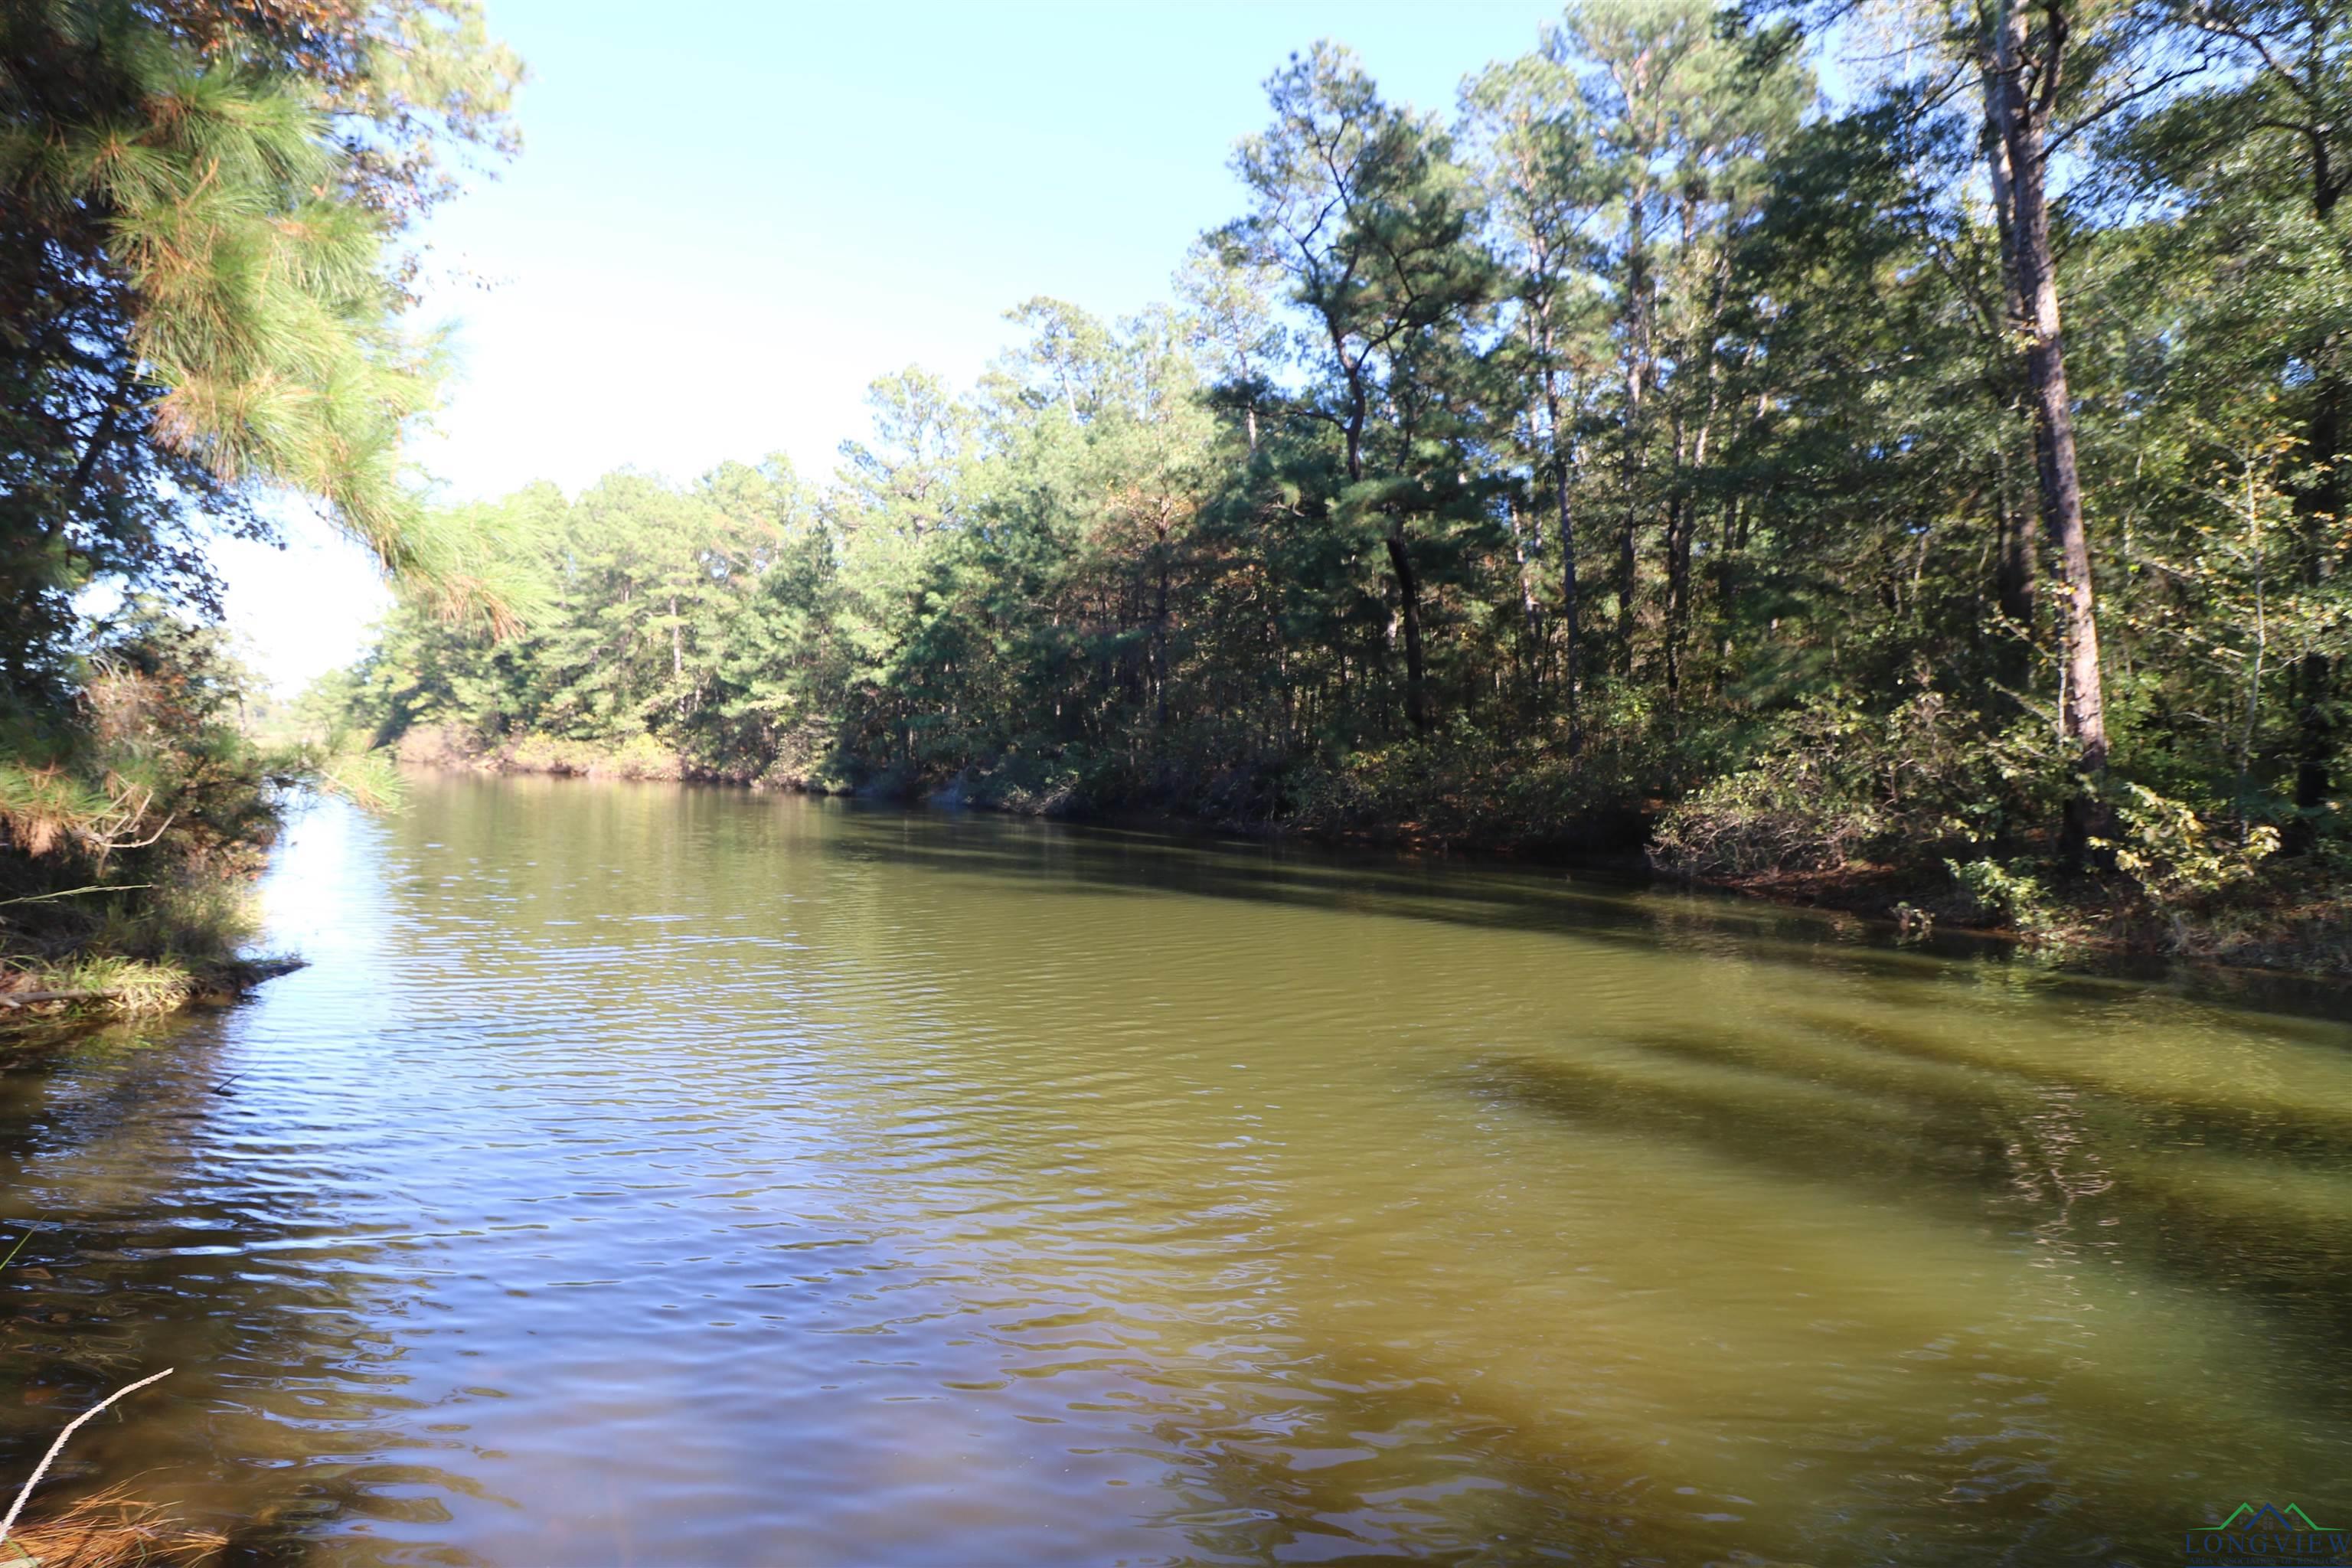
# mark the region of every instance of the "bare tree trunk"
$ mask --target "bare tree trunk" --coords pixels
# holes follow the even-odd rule
[[[1690,595],[1690,569],[1696,503],[1688,493],[1677,493],[1669,504],[1666,532],[1666,599],[1664,640],[1664,679],[1669,710],[1679,707],[1682,672],[1682,655]]]
[[[1569,729],[1568,750],[1571,756],[1580,752],[1583,738],[1580,721],[1580,632],[1579,588],[1571,496],[1573,461],[1568,442],[1560,437],[1555,414],[1553,428],[1553,465],[1557,500],[1557,523],[1561,558],[1563,659],[1563,684]]]
[[[1400,616],[1407,661],[1406,716],[1416,735],[1427,731],[1427,715],[1424,696],[1424,666],[1417,578],[1401,521],[1393,517],[1384,542],[1400,597]],[[1369,401],[1360,364],[1349,366],[1350,410],[1345,431],[1345,458],[1350,484],[1363,479],[1362,437],[1369,413]]]
[[[1719,546],[1713,560],[1716,601],[1714,647],[1709,677],[1711,688],[1720,694],[1729,665],[1738,588],[1738,563],[1745,547],[1750,508],[1749,498],[1736,493],[1731,499],[1723,521]]]
[[[2036,565],[2026,510],[2018,504],[2011,481],[2009,441],[2001,439],[1995,446],[1998,529],[1994,584],[1997,603],[2004,617],[2019,628],[1996,662],[2000,680],[2021,697],[2032,678],[2032,638],[2036,623]],[[2022,385],[2008,373],[2013,364],[2005,349],[2024,331],[2028,314],[2018,264],[2013,184],[2007,136],[2003,133],[2002,99],[1995,62],[1989,60],[1982,75],[1986,118],[1984,149],[2001,254],[2004,310],[1999,327],[2003,345],[2003,394],[2023,423],[2039,468],[2039,432],[2026,409]]]
[[[1649,379],[1650,342],[1646,267],[1642,248],[1645,241],[1642,216],[1645,193],[1634,191],[1628,254],[1629,357],[1625,371],[1625,449],[1622,465],[1625,492],[1616,573],[1618,661],[1622,672],[1630,673],[1633,665],[1634,597],[1638,576],[1638,538],[1641,479],[1645,465],[1643,395]]]
[[[1567,747],[1571,757],[1580,751],[1582,740],[1580,719],[1580,609],[1571,494],[1573,440],[1563,426],[1563,399],[1558,365],[1558,337],[1552,311],[1553,298],[1548,287],[1535,304],[1532,313],[1544,434],[1549,445],[1549,463],[1555,491],[1557,529],[1561,556],[1559,618],[1563,636],[1562,695],[1568,727]],[[1538,236],[1534,246],[1538,274],[1550,275],[1549,249]],[[1531,171],[1522,171],[1531,182],[1535,176]]]
[[[1705,469],[1708,442],[1720,395],[1719,367],[1711,362],[1708,404],[1685,463],[1679,416],[1676,420],[1676,476],[1668,512],[1666,546],[1667,597],[1664,634],[1665,675],[1669,709],[1678,708],[1681,694],[1683,657],[1690,621],[1693,593],[1692,564],[1698,505],[1687,476]]]
[[[66,487],[64,500],[67,504],[55,509],[48,528],[48,532],[55,533],[70,504],[79,501],[95,471],[99,459],[116,434],[121,410],[119,398],[107,404]]]
[[[2352,401],[2342,361],[2348,346],[2339,341],[2323,342],[2309,357],[2315,372],[2304,456],[2315,478],[2296,495],[2296,510],[2303,519],[2302,567],[2306,588],[2324,588],[2337,564],[2330,534],[2345,517],[2347,494],[2343,468],[2347,441],[2347,404]],[[2294,852],[2306,852],[2316,840],[2317,813],[2325,806],[2333,788],[2337,739],[2335,700],[2337,671],[2329,655],[2314,648],[2298,659],[2293,679],[2298,707],[2294,802],[2302,815],[2289,828],[2283,846]],[[2341,191],[2331,177],[2325,139],[2315,139],[2315,215],[2323,226],[2331,225]]]
[[[1154,616],[1153,654],[1155,697],[1155,729],[1164,731],[1167,726],[1168,644],[1171,585],[1168,554],[1168,526],[1163,523],[1158,528],[1156,543],[1157,585]]]
[[[1530,686],[1540,689],[1545,646],[1542,607],[1538,595],[1536,575],[1543,546],[1539,514],[1531,504],[1523,521],[1520,508],[1513,501],[1508,509],[1525,624],[1528,634]]]
[[[1678,378],[1703,358],[1706,367],[1706,400],[1694,432],[1686,424],[1682,406],[1672,414],[1673,475],[1668,492],[1664,544],[1666,595],[1662,641],[1668,710],[1679,713],[1693,588],[1691,567],[1697,518],[1697,501],[1692,476],[1705,470],[1709,437],[1721,398],[1722,362],[1714,346],[1729,276],[1721,267],[1716,268],[1705,315],[1694,327],[1687,327],[1675,352]],[[1696,254],[1700,220],[1697,205],[1685,189],[1681,202],[1680,254],[1686,260]]]
[[[1392,529],[1384,541],[1400,595],[1402,625],[1407,665],[1406,712],[1409,723],[1416,734],[1425,733],[1429,726],[1425,700],[1423,633],[1418,595],[1418,581],[1401,527]]]
[[[2047,206],[2044,149],[2067,27],[2064,0],[2042,0],[2046,30],[2034,93],[2029,98],[2024,79],[2028,18],[2015,0],[2006,0],[1996,39],[1996,94],[2011,166],[2019,289],[2028,310],[2027,374],[2039,437],[2037,447],[2043,519],[2057,557],[2064,634],[2062,734],[2075,749],[2082,768],[2094,778],[2105,769],[2108,754],[2095,605],[2060,322],[2059,294]],[[2063,858],[2079,864],[2092,832],[2094,803],[2085,793],[2069,804],[2061,847]]]
[[[2334,708],[2335,668],[2329,654],[2314,648],[2298,659],[2293,679],[2298,714],[2294,804],[2305,815],[2291,826],[2284,847],[2298,851],[2308,849],[2317,835],[2315,814],[2326,806],[2332,788],[2336,739]],[[2334,549],[2327,534],[2343,514],[2343,487],[2337,472],[2345,442],[2340,382],[2331,378],[2315,389],[2315,406],[2308,426],[2305,455],[2317,469],[2317,478],[2295,498],[2305,522],[2301,570],[2306,588],[2321,590],[2334,574]]]
[[[1997,605],[2004,618],[2019,628],[2006,646],[2010,651],[1997,662],[2002,681],[2021,694],[2031,678],[2032,637],[2036,616],[2036,591],[2032,534],[2027,510],[2020,505],[2011,480],[2009,450],[2004,443],[1995,448],[1998,538],[1994,576]]]

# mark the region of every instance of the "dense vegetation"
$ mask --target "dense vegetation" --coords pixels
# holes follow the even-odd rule
[[[494,622],[509,605],[469,555],[470,542],[422,506],[400,458],[403,430],[433,399],[432,345],[402,331],[413,268],[400,231],[452,185],[445,149],[501,146],[516,62],[487,37],[472,0],[26,0],[0,9],[0,1005],[57,992],[167,1000],[186,988],[194,964],[227,959],[242,933],[237,889],[271,837],[282,787],[337,773],[330,758],[265,754],[239,721],[241,679],[207,626],[217,607],[203,542],[222,534],[268,537],[264,497],[289,489],[311,495],[411,588],[458,617]]]
[[[435,394],[433,345],[403,327],[415,274],[404,227],[452,188],[451,150],[502,151],[516,68],[468,0],[38,0],[0,16],[0,938],[54,958],[93,940],[120,958],[230,939],[209,889],[267,843],[277,784],[332,770],[324,754],[267,756],[233,721],[237,688],[212,637],[205,537],[268,531],[262,495],[302,490],[381,555],[404,597],[375,653],[313,701],[328,731],[520,765],[702,774],[1063,812],[1152,806],[1255,827],[1529,847],[1643,849],[1672,870],[2047,928],[2083,917],[2182,947],[2341,963],[2352,830],[2343,807],[2352,243],[2338,206],[2352,173],[2352,14],[2335,0],[1718,12],[1697,0],[1600,0],[1570,10],[1530,56],[1475,73],[1444,116],[1389,102],[1344,49],[1318,45],[1270,79],[1270,123],[1235,153],[1242,210],[1184,258],[1173,301],[1115,324],[1047,299],[1017,308],[1022,341],[969,390],[906,370],[873,389],[874,436],[822,482],[773,460],[676,486],[635,474],[452,510],[422,505],[400,439]],[[1832,103],[1807,61],[1842,59]]]
[[[520,636],[495,640],[418,601],[396,615],[373,656],[321,698],[337,723],[516,765],[693,773],[1056,810],[1162,806],[1232,823],[1525,846],[1646,845],[1663,865],[1717,879],[1811,878],[1932,914],[2048,922],[2061,902],[2189,944],[2342,962],[2346,521],[2340,464],[2352,342],[2352,238],[2336,207],[2352,169],[2352,11],[2333,0],[2089,7],[2064,0],[1880,16],[1723,16],[1699,0],[1591,0],[1548,31],[1538,52],[1474,74],[1449,118],[1389,102],[1345,49],[1318,45],[1270,79],[1271,121],[1234,154],[1246,205],[1185,259],[1174,303],[1114,324],[1048,299],[1015,310],[1024,340],[968,392],[909,369],[874,385],[874,434],[822,485],[773,460],[677,486],[623,472],[569,500],[547,485],[457,515],[535,583],[541,609]],[[1801,22],[1871,72],[1871,89],[1827,109],[1796,45]]]

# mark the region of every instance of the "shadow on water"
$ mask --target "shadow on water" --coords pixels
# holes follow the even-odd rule
[[[1300,1355],[1279,1387],[1255,1391],[1225,1410],[1193,1409],[1152,1428],[1160,1447],[1183,1455],[1169,1485],[1180,1501],[1153,1522],[1181,1532],[1191,1546],[1185,1563],[1244,1565],[1302,1561],[1356,1564],[1704,1562],[1720,1546],[1722,1519],[1678,1528],[1656,1495],[1672,1489],[1642,1473],[1641,1458],[1591,1433],[1583,1445],[1546,1445],[1517,1411],[1486,1407],[1435,1371],[1381,1360],[1357,1348],[1325,1344]]]
[[[1653,1323],[1601,1322],[1562,1312],[1563,1339],[1516,1378],[1494,1378],[1504,1346],[1482,1343],[1475,1296],[1441,1341],[1343,1331],[1323,1303],[1339,1281],[1364,1280],[1394,1238],[1368,1238],[1360,1250],[1292,1258],[1267,1280],[1259,1353],[1244,1379],[1193,1381],[1180,1411],[1154,1423],[1160,1447],[1181,1456],[1171,1488],[1186,1500],[1159,1521],[1184,1530],[1195,1562],[1769,1563],[1902,1563],[1913,1568],[2067,1561],[2139,1562],[2138,1545],[2181,1500],[2158,1472],[2117,1467],[2112,1456],[2147,1448],[2145,1424],[2200,1420],[2203,1394],[2186,1389],[2152,1413],[2128,1362],[2095,1370],[2072,1326],[2074,1275],[2113,1263],[2095,1155],[2070,1147],[2062,1109],[2056,1125],[2020,1120],[1996,1170],[1977,1173],[1991,1210],[1956,1198],[1926,1205],[1840,1167],[1836,1147],[1792,1157],[1740,1135],[1731,1154],[1767,1172],[1854,1188],[1890,1225],[1964,1233],[1995,1212],[2038,1267],[2014,1275],[2025,1290],[1976,1278],[1979,1263],[1916,1247],[1925,1286],[1965,1284],[1966,1295],[1895,1309],[1911,1247],[1895,1243],[1888,1258],[1804,1258],[1797,1267],[1821,1283],[1822,1321],[1779,1330],[1864,1331],[1843,1358],[1854,1418],[1825,1426],[1800,1412],[1819,1391],[1790,1381],[1780,1339],[1754,1322],[1755,1304],[1657,1294],[1659,1279],[1621,1258],[1629,1288],[1655,1298]],[[1687,1117],[1686,1100],[1653,1126],[1631,1100],[1596,1105],[1587,1085],[1507,1063],[1473,1076],[1478,1089],[1555,1115],[1598,1116],[1634,1141],[1752,1131]],[[1760,1335],[1713,1409],[1648,1426],[1623,1414],[1655,1386],[1710,1375],[1658,1363],[1728,1332]],[[1904,1418],[1890,1423],[1861,1401],[1867,1380],[1894,1377]],[[1538,1247],[1519,1259],[1526,1281],[1591,1265]],[[2067,1190],[2042,1193],[2034,1165],[2052,1169]],[[2278,1474],[2318,1474],[2290,1449]],[[1956,1339],[1938,1305],[1975,1325]],[[2322,1379],[2299,1392],[2325,1402],[2336,1384]],[[1746,1184],[1761,1197],[1789,1190],[1779,1180]],[[2152,1353],[2177,1353],[2150,1334]],[[1736,1270],[1715,1283],[1736,1292]]]
[[[2143,1157],[2099,1108],[2062,1093],[1990,1098],[1975,1105],[1828,1109],[1812,1092],[1801,1096],[1810,1114],[1791,1120],[1786,1087],[1670,1084],[1681,1053],[1664,1052],[1650,1076],[1528,1058],[1498,1058],[1465,1076],[1468,1092],[1576,1128],[1697,1152],[1746,1173],[1740,1184],[1800,1213],[1840,1211],[1875,1216],[1883,1256],[1831,1252],[1781,1264],[1807,1277],[1849,1344],[1840,1364],[1903,1366],[1902,1420],[1855,1424],[1851,1473],[1832,1496],[1805,1499],[1798,1473],[1835,1453],[1835,1428],[1787,1428],[1788,1490],[1775,1494],[1786,1535],[1743,1534],[1740,1545],[1810,1563],[2144,1562],[2131,1544],[2183,1501],[2152,1460],[2168,1430],[2197,1430],[2221,1446],[2216,1405],[2230,1404],[2236,1441],[2266,1446],[2263,1466],[2284,1484],[2326,1485],[2341,1436],[2332,1425],[2299,1430],[2303,1410],[2338,1410],[2352,1388],[2337,1352],[2352,1333],[2341,1289],[2347,1194],[2304,1226],[2175,1193],[2171,1203],[2126,1190]],[[2252,1360],[2242,1346],[2225,1363],[2214,1331],[2188,1303],[2236,1293],[2273,1318]],[[1700,1561],[1644,1536],[1664,1511],[1653,1497],[1623,1538],[1634,1561]],[[2137,1358],[2195,1368],[2210,1381],[2149,1397]],[[1993,1268],[1948,1258],[1953,1239],[1988,1234],[2013,1264]],[[2177,1317],[2130,1321],[2148,1280],[2165,1281]],[[1719,1331],[1686,1300],[1659,1301],[1699,1345]],[[1780,1376],[1773,1353],[1759,1350],[1750,1366],[1759,1381]],[[1961,1355],[1958,1344],[1981,1334],[2002,1349]],[[1983,1421],[1986,1382],[2000,1391],[1997,1419]],[[1899,1300],[1907,1286],[1936,1306]]]
[[[831,800],[804,804],[844,819],[849,830],[826,847],[832,855],[1005,881],[1036,892],[1226,899],[1380,917],[1569,934],[1647,951],[1665,946],[1872,975],[1949,979],[1957,961],[1985,961],[2005,984],[2027,984],[2038,994],[2097,1001],[2153,992],[2275,1017],[2334,1024],[2352,1011],[2352,984],[2331,979],[2135,957],[2082,960],[2062,968],[2030,957],[1999,937],[1949,928],[1907,942],[1892,926],[1838,911],[1799,908],[1678,887],[1617,868],[1543,870],[1472,858],[1410,857],[1395,850],[1355,850],[1031,819],[947,809],[922,810]]]
[[[2334,1162],[2311,1168],[2308,1128],[2179,1115],[2155,1100],[2117,1099],[2056,1078],[1951,1073],[1937,1080],[1904,1071],[1908,1060],[1861,1058],[1824,1073],[1816,1058],[1771,1066],[1751,1035],[1718,1036],[1690,1029],[1633,1036],[1598,1058],[1496,1056],[1465,1074],[1468,1093],[1521,1105],[1573,1125],[1637,1130],[1645,1136],[1687,1142],[1774,1175],[1820,1183],[1958,1222],[1989,1219],[2019,1230],[2059,1217],[2105,1227],[2101,1245],[2135,1268],[2260,1301],[2315,1346],[2352,1342],[2352,1294],[2341,1287],[2352,1259],[2352,1182]],[[2326,1357],[2314,1367],[2315,1384],[2352,1394],[2352,1369]]]

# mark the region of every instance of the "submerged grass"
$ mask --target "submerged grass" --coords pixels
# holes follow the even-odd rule
[[[58,1435],[0,1521],[0,1563],[35,1564],[41,1568],[112,1568],[115,1564],[199,1562],[226,1546],[226,1538],[212,1531],[188,1529],[170,1520],[159,1506],[136,1501],[125,1488],[114,1487],[86,1497],[54,1517],[17,1530],[16,1525],[24,1508],[76,1430],[118,1401],[172,1374],[167,1368],[117,1390],[76,1417]]]
[[[82,1498],[53,1516],[22,1526],[0,1542],[0,1568],[124,1568],[136,1564],[197,1564],[216,1559],[228,1545],[226,1534],[176,1521],[162,1505],[138,1500],[126,1487],[111,1487]]]

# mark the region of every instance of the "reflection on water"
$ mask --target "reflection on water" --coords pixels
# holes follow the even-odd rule
[[[667,787],[427,778],[393,822],[321,808],[295,833],[269,884],[275,930],[313,962],[226,1015],[91,1040],[0,1078],[5,1236],[37,1227],[0,1288],[18,1396],[0,1403],[15,1468],[104,1389],[168,1364],[179,1374],[78,1437],[66,1482],[119,1479],[234,1526],[243,1561],[895,1564],[1348,1562],[1777,1563],[2178,1563],[2181,1532],[2249,1499],[2351,1512],[2352,1031],[2317,1005],[2271,1014],[2140,984],[2059,980],[2020,964],[1878,950],[1812,920],[1546,875],[1435,869]]]

